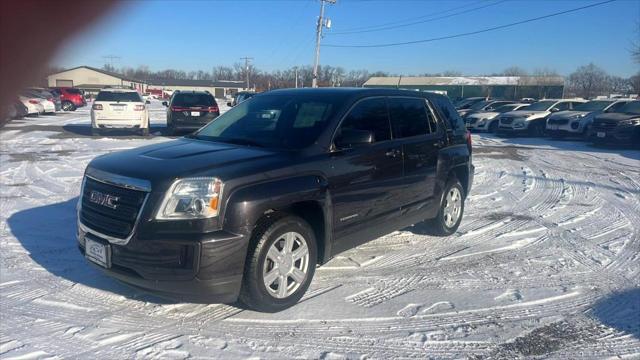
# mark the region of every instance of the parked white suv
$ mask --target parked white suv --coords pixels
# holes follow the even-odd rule
[[[507,104],[497,107],[490,111],[485,111],[472,114],[466,117],[466,125],[469,130],[476,131],[486,131],[494,134],[497,130],[499,121],[499,116],[503,113],[505,113],[523,109],[529,106],[529,104],[519,103],[513,103],[511,104]]]
[[[149,133],[149,115],[145,102],[136,90],[124,89],[111,89],[107,88],[100,91],[93,103],[91,111],[92,131],[92,135],[99,135],[101,129],[127,129],[138,130],[146,137]]]
[[[532,136],[543,136],[545,131],[547,117],[553,113],[561,111],[572,110],[574,106],[586,102],[584,99],[545,99],[532,104],[522,110],[508,112],[501,115],[499,121],[498,134],[519,134],[526,133]]]

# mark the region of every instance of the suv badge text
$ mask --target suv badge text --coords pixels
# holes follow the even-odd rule
[[[96,204],[111,208],[116,210],[117,206],[116,202],[119,200],[119,197],[107,194],[102,193],[94,190],[90,194],[89,201]]]

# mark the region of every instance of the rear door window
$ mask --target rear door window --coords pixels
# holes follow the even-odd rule
[[[341,128],[343,130],[347,129],[371,131],[374,135],[374,143],[391,139],[391,131],[386,102],[384,98],[372,98],[363,100],[354,106],[342,123]]]
[[[388,98],[389,111],[394,129],[397,133],[397,138],[403,138],[428,134],[436,131],[432,115],[426,106],[425,100],[420,98]]]
[[[207,107],[212,106],[216,104],[214,97],[212,95],[203,93],[179,93],[175,95],[172,103],[174,106],[187,107]]]
[[[95,101],[121,102],[142,102],[140,95],[136,92],[117,92],[101,91],[97,96]]]

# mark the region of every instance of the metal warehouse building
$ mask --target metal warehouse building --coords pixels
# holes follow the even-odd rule
[[[176,90],[185,90],[208,91],[216,97],[223,98],[226,96],[245,89],[245,83],[241,81],[185,80],[148,80],[132,79],[120,74],[88,66],[81,66],[74,68],[65,70],[57,73],[51,74],[47,77],[48,87],[73,87],[81,89],[88,93],[97,93],[100,89],[111,86],[117,86],[135,89],[141,92],[157,92],[166,91],[170,93]]]
[[[452,99],[485,96],[508,99],[533,98],[562,98],[564,90],[564,78],[558,77],[514,76],[474,77],[404,77],[373,77],[364,83],[364,87],[398,88],[421,91],[432,91],[446,94]]]

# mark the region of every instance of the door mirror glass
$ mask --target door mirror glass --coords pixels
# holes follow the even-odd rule
[[[336,146],[341,149],[350,148],[370,144],[374,142],[374,134],[372,131],[355,129],[343,129],[340,135],[336,138],[335,143]]]
[[[146,104],[150,104],[151,103],[150,100],[146,100],[145,102]]]
[[[227,101],[227,106],[232,107],[232,103],[230,100],[228,103]]]
[[[167,107],[168,105],[167,101],[163,101],[162,104],[163,106]]]

